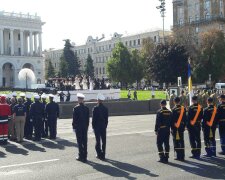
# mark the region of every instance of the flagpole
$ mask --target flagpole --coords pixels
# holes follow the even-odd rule
[[[189,97],[189,105],[191,105],[192,101],[193,92],[192,85],[191,70],[191,59],[189,56],[188,63],[188,83]]]

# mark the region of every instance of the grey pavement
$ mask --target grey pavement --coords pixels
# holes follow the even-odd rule
[[[103,162],[95,158],[95,138],[90,126],[89,130],[88,149],[88,162],[85,164],[75,160],[77,153],[77,146],[75,137],[71,128],[71,119],[60,119],[58,122],[58,137],[56,141],[48,140],[44,140],[39,143],[27,141],[21,145],[11,141],[7,146],[0,146],[0,180],[71,180],[87,180],[100,179],[104,180],[113,179],[128,179],[132,180],[136,179],[145,180],[153,178],[156,179],[225,179],[225,156],[219,156],[215,158],[201,158],[201,160],[194,160],[187,157],[191,155],[187,132],[185,133],[186,155],[186,162],[179,162],[174,160],[174,155],[173,151],[172,138],[170,145],[171,145],[170,164],[162,164],[157,162],[158,156],[156,145],[156,138],[154,132],[155,115],[143,115],[139,116],[132,116],[110,117],[109,121],[107,145],[107,160]],[[217,151],[220,151],[218,135],[217,133]],[[204,153],[204,148],[201,152]]]

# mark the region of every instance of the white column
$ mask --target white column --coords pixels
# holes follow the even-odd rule
[[[0,39],[1,43],[0,48],[1,46],[1,55],[5,54],[4,53],[4,35],[3,34],[4,30],[2,29],[0,29]]]
[[[35,32],[34,37],[34,51],[36,55],[37,53],[37,34]]]
[[[11,55],[14,55],[14,29],[10,29],[10,41],[11,51]]]
[[[42,32],[39,32],[39,55],[42,56]]]
[[[30,54],[32,57],[33,53],[33,34],[30,30]]]
[[[21,56],[24,56],[24,31],[22,30],[20,30],[20,34],[21,48]]]

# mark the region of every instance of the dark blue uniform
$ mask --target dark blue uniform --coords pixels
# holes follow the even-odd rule
[[[32,118],[35,132],[35,136],[34,140],[36,141],[40,141],[41,139],[42,123],[42,121],[44,117],[44,107],[42,103],[38,101],[34,102],[31,106],[30,111],[31,120]]]
[[[58,104],[54,102],[51,102],[46,105],[46,109],[45,110],[47,118],[47,122],[50,132],[50,139],[54,139],[56,138],[57,130],[57,119],[59,116],[59,106]]]
[[[164,107],[158,111],[156,116],[155,131],[157,134],[157,143],[158,151],[160,159],[160,161],[167,162],[169,157],[170,146],[169,145],[170,129],[172,113],[165,107]],[[163,148],[163,144],[165,148],[164,150]]]
[[[48,136],[48,123],[46,115],[46,112],[44,112],[44,116],[42,122],[42,136],[43,138]],[[42,104],[44,109],[45,110],[47,103],[45,100],[43,102],[42,100]]]
[[[96,143],[95,147],[97,154],[98,157],[101,158],[105,159],[106,145],[106,131],[108,123],[108,109],[101,103],[98,104],[98,105],[93,108],[92,126],[93,127],[96,139]],[[101,144],[101,140],[102,142],[102,147]]]
[[[225,102],[223,102],[219,105],[218,106],[217,110],[219,129],[220,141],[221,145],[222,153],[225,154]]]
[[[30,113],[30,109],[32,102],[29,98],[24,104],[25,105],[26,113],[26,119],[24,133],[25,138],[30,139],[32,138],[33,130],[33,122],[31,120]]]
[[[217,117],[214,119],[212,127],[208,126],[209,125],[206,123],[210,121],[214,110],[214,106],[212,105],[211,105],[204,109],[202,125],[202,127],[204,135],[204,140],[206,155],[209,156],[216,156],[216,146],[215,133],[217,125]]]
[[[181,112],[181,107],[180,105],[176,105],[173,109],[172,112],[172,116],[171,127],[173,138],[174,147],[174,151],[175,151],[177,155],[177,159],[180,160],[184,160],[185,155],[184,144],[184,137],[185,125],[187,120],[186,115],[186,110],[184,110],[183,118],[182,119],[180,125],[180,126],[178,129],[175,125],[175,122],[176,124],[178,120]],[[177,136],[178,134],[179,138]]]
[[[73,120],[72,124],[74,131],[75,129],[77,141],[79,152],[79,159],[86,161],[87,157],[87,135],[89,123],[89,111],[88,106],[87,108],[84,104],[80,104],[76,106],[75,106],[73,110]]]
[[[201,123],[203,116],[203,111],[201,107],[201,111],[197,119],[195,124],[193,125],[192,126],[190,122],[194,119],[194,118],[197,112],[198,107],[198,103],[194,104],[189,107],[188,113],[187,126],[189,134],[189,138],[190,144],[192,149],[191,152],[194,158],[199,158],[201,153],[201,134],[200,136],[201,130]]]

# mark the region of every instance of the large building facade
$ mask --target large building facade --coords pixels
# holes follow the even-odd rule
[[[18,78],[18,74],[22,68],[29,68],[34,72],[36,79],[34,83],[44,83],[44,59],[42,55],[42,25],[44,24],[39,16],[35,15],[16,13],[10,13],[2,11],[0,14],[0,87],[21,87],[21,84]]]
[[[143,39],[150,38],[156,43],[161,43],[162,41],[163,35],[163,31],[161,30],[156,30],[158,31],[153,31],[141,33],[133,35],[130,35],[124,36],[121,34],[115,33],[108,39],[107,40],[103,34],[101,38],[94,38],[90,35],[87,39],[86,44],[74,47],[74,51],[76,52],[80,62],[81,66],[81,70],[84,70],[85,65],[88,54],[90,54],[92,58],[94,63],[95,73],[95,77],[98,78],[107,78],[106,65],[107,61],[109,60],[112,55],[112,51],[116,44],[116,43],[121,42],[129,49],[136,49],[140,50],[142,47],[142,43]],[[58,50],[53,50],[51,49],[44,52],[45,56],[46,62],[51,61],[57,72],[59,71],[60,58],[63,52],[63,50],[62,49]],[[170,31],[166,31],[164,36],[166,36],[170,35]]]
[[[221,30],[225,33],[225,18],[224,14],[225,10],[225,0],[173,0],[173,29],[175,33],[180,33],[178,32],[184,33],[193,37],[195,37],[196,41],[200,40],[199,39],[199,35],[203,32],[209,31],[209,30],[213,29],[217,29]]]

